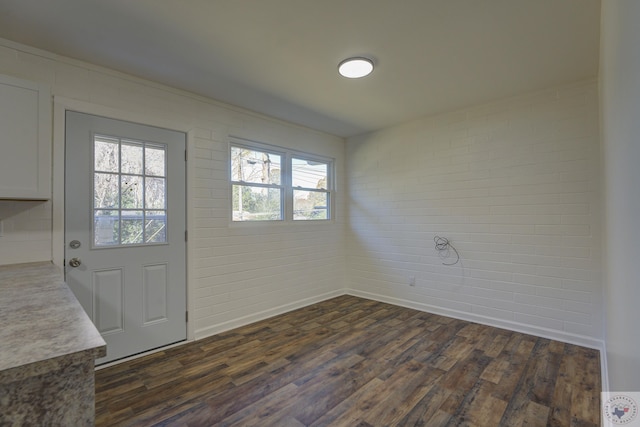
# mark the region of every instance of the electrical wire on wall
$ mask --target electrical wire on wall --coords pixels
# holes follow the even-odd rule
[[[434,240],[435,244],[435,248],[438,252],[441,259],[449,258],[452,249],[457,258],[455,262],[449,263],[442,262],[443,265],[450,266],[457,264],[459,262],[460,258],[459,254],[455,247],[450,243],[448,239],[435,235]]]

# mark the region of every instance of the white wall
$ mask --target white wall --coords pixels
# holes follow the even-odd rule
[[[604,252],[606,269],[605,284],[606,340],[609,383],[611,391],[640,391],[640,334],[637,329],[640,324],[640,101],[640,3],[636,0],[604,0],[602,4],[601,78],[602,116],[602,137],[604,153],[606,246]]]
[[[0,219],[2,223],[2,234],[0,238],[0,265],[26,262],[51,260],[51,232],[52,222],[51,202],[19,201],[8,201],[0,200]]]
[[[117,116],[154,125],[175,124],[181,129],[189,131],[188,211],[190,238],[188,244],[189,281],[188,288],[191,312],[190,335],[200,337],[324,298],[344,288],[345,263],[344,259],[345,201],[343,194],[344,141],[339,138],[282,122],[147,81],[0,39],[0,73],[25,79],[49,84],[56,99],[66,104],[96,106],[99,111],[114,112]],[[327,224],[255,225],[229,225],[230,210],[228,176],[228,138],[229,134],[335,158],[337,171],[337,220]],[[52,224],[52,203],[0,202],[0,218],[4,218],[5,236],[0,237],[0,264],[47,260],[52,260],[59,248],[52,252],[52,230],[60,229],[60,224]],[[63,166],[59,143],[54,152],[54,175],[58,177]],[[54,123],[54,133],[63,140],[59,114]],[[60,210],[60,194],[54,194],[53,212]]]
[[[348,244],[348,277],[351,293],[435,312],[598,347],[603,335],[601,310],[598,93],[595,80],[547,90],[420,120],[347,140],[350,232]],[[460,264],[444,267],[434,248],[434,235],[448,238],[461,254]],[[408,286],[410,276],[416,277],[416,287]]]
[[[600,267],[598,110],[596,85],[593,81],[547,90],[413,122],[349,140],[346,172],[344,140],[305,129],[120,73],[0,40],[0,73],[50,84],[56,97],[102,108],[149,124],[174,123],[189,131],[189,293],[192,337],[201,337],[349,290],[355,294],[597,347],[602,336]],[[229,225],[227,141],[229,134],[337,158],[338,220],[329,224],[255,225]],[[23,202],[0,202],[0,212],[5,217],[5,237],[0,237],[0,257],[1,264],[51,259],[51,203],[15,205]],[[455,267],[442,266],[432,245],[435,233],[450,238],[463,258]],[[54,174],[61,171],[60,152],[54,154]],[[407,286],[409,276],[416,276],[416,287]],[[347,233],[346,203],[351,227]],[[16,246],[16,241],[26,241],[25,247]],[[345,198],[347,181],[350,199]]]

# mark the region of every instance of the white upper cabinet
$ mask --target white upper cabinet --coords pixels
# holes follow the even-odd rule
[[[51,198],[51,94],[48,86],[7,76],[0,75],[0,199],[47,200]]]

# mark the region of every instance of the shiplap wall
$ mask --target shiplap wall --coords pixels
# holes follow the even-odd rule
[[[231,129],[233,135],[335,158],[338,174],[335,220],[328,222],[318,221],[277,224],[243,223],[230,224],[228,129],[199,129],[195,135],[194,166],[194,179],[192,183],[193,214],[195,234],[192,246],[195,265],[194,277],[196,320],[196,337],[208,335],[295,308],[301,305],[342,294],[345,286],[345,204],[343,179],[344,155],[344,143],[336,139],[330,144],[317,136],[302,133],[286,135],[275,138],[269,135],[264,128],[249,126],[241,130]]]
[[[51,259],[51,235],[52,221],[51,202],[33,201],[8,201],[0,200],[0,218],[2,225],[0,240],[0,265],[36,261],[46,261]]]
[[[348,277],[350,292],[363,296],[598,347],[602,336],[602,311],[600,259],[599,144],[597,83],[592,81],[542,91],[424,119],[347,140],[350,232],[348,244]],[[444,266],[434,246],[434,235],[448,238],[460,253],[461,261],[454,266]],[[415,276],[415,287],[408,283]]]
[[[193,337],[201,337],[349,290],[360,295],[585,344],[602,338],[599,222],[598,105],[595,81],[552,89],[424,119],[348,140],[347,167],[342,139],[297,127],[143,80],[12,43],[0,39],[0,73],[50,84],[54,95],[103,106],[140,117],[152,117],[151,122],[178,122],[191,130],[188,198],[191,236],[189,243],[189,288]],[[229,225],[227,142],[229,134],[335,158],[338,173],[336,221],[326,224],[256,225]],[[0,241],[0,254],[12,254],[0,264],[51,259],[51,203],[26,206],[3,201],[0,206],[8,226]],[[451,239],[461,253],[462,261],[454,267],[443,266],[432,245],[435,233]],[[411,276],[416,277],[416,287],[407,285]],[[349,209],[349,232],[344,207]],[[344,197],[348,184],[349,200]]]
[[[192,337],[198,338],[320,300],[343,291],[345,274],[344,147],[343,139],[293,125],[144,80],[0,39],[0,73],[49,85],[55,97],[63,97],[67,103],[96,106],[99,111],[115,111],[118,117],[153,125],[175,124],[189,132],[189,151],[187,199],[190,236],[188,244],[189,277],[187,285],[191,309],[190,328]],[[328,223],[264,224],[231,224],[228,175],[229,135],[235,136],[335,158],[337,173],[337,208],[335,220]],[[52,260],[52,228],[60,230],[61,224],[52,224],[52,203],[0,202],[0,216],[5,222],[5,235],[0,238],[0,264]],[[54,175],[64,166],[54,161]],[[54,193],[54,204],[63,202]]]

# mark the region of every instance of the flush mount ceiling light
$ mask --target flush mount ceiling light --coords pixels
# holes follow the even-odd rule
[[[343,60],[339,65],[338,68],[339,73],[343,76],[349,78],[360,78],[369,75],[373,71],[374,65],[370,59],[362,57],[354,57]]]

